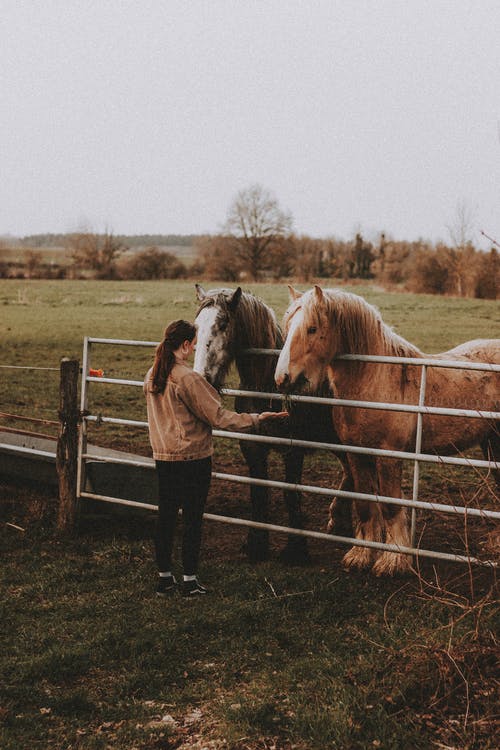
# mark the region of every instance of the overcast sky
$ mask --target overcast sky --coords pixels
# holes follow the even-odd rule
[[[218,232],[236,192],[256,182],[270,190],[294,219],[294,231],[320,237],[335,235],[348,240],[357,229],[369,236],[381,230],[398,239],[450,239],[447,227],[457,222],[457,205],[465,206],[479,244],[479,228],[500,240],[500,0],[307,0],[42,0],[0,0],[0,235],[74,231],[83,227],[120,234]]]

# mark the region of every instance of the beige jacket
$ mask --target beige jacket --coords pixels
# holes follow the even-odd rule
[[[170,461],[203,459],[213,454],[212,428],[246,432],[259,430],[258,414],[238,413],[224,409],[218,392],[201,376],[180,360],[176,359],[163,394],[156,394],[151,391],[152,367],[146,375],[143,386],[146,399],[150,440],[155,460]]]

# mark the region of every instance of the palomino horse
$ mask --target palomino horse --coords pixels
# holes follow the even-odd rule
[[[375,355],[420,358],[426,356],[416,347],[395,333],[385,324],[376,308],[357,295],[334,289],[323,290],[317,286],[302,295],[290,287],[291,303],[285,314],[284,326],[287,337],[279,358],[275,375],[276,383],[281,390],[296,388],[313,391],[327,376],[335,397],[345,399],[418,405],[421,369],[418,365],[363,362],[335,359],[344,354]],[[417,414],[335,406],[332,413],[334,426],[344,444],[402,451],[414,450],[417,424]],[[426,405],[499,411],[500,375],[494,372],[430,367],[427,374]],[[422,452],[453,454],[479,443],[488,459],[500,460],[499,424],[484,419],[425,414],[423,418]],[[403,506],[356,500],[353,509],[356,538],[403,546],[410,545],[408,518]],[[402,461],[347,453],[356,492],[401,498]],[[359,568],[372,567],[376,575],[402,573],[410,568],[410,559],[403,554],[387,551],[380,554],[369,548],[354,546],[344,557],[344,565]],[[500,339],[471,341],[431,358],[469,362],[500,363]]]
[[[200,285],[196,284],[197,298],[201,302],[195,320],[198,336],[194,364],[194,369],[205,377],[217,389],[222,388],[230,366],[235,362],[240,380],[240,390],[275,392],[274,373],[277,355],[248,355],[243,351],[248,348],[278,349],[282,347],[282,335],[273,310],[257,297],[240,289],[214,289],[206,292]],[[338,442],[333,426],[329,407],[306,404],[293,406],[290,412],[290,423],[279,435],[279,427],[273,426],[273,435],[329,442]],[[268,478],[268,457],[271,445],[242,440],[240,446],[251,477],[263,479]],[[297,485],[301,480],[305,450],[296,446],[278,450],[283,454],[286,481]],[[266,410],[280,411],[283,407],[280,399],[271,400],[263,398],[238,396],[235,400],[236,411],[260,412]],[[251,485],[252,520],[268,522],[269,493],[267,487]],[[250,529],[248,540],[248,554],[251,560],[265,559],[268,553],[268,532],[261,530]],[[293,563],[308,560],[306,538],[291,534],[281,557]],[[300,493],[295,490],[285,490],[284,495],[289,517],[289,527],[303,528]],[[341,498],[333,502],[336,530],[350,528],[350,504]],[[350,477],[347,473],[342,480],[342,487],[351,488]],[[332,395],[324,389],[321,395]]]

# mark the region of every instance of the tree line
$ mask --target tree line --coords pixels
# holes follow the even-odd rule
[[[500,257],[495,246],[488,253],[476,249],[470,244],[463,247],[450,247],[443,243],[435,245],[424,241],[414,242],[387,240],[383,234],[377,244],[367,243],[359,233],[352,240],[322,239],[292,235],[269,248],[258,274],[252,273],[242,257],[235,254],[234,239],[225,236],[207,237],[198,242],[198,275],[235,283],[243,278],[280,280],[291,279],[301,282],[329,279],[340,280],[373,280],[387,288],[397,288],[418,293],[444,294],[497,300],[500,287]]]
[[[421,293],[445,294],[497,300],[500,286],[500,258],[493,239],[489,252],[478,250],[467,236],[463,209],[456,230],[450,232],[453,242],[435,244],[422,240],[411,242],[391,239],[382,232],[376,242],[368,242],[359,231],[351,239],[317,238],[293,233],[291,214],[282,210],[273,195],[258,184],[239,192],[228,210],[226,221],[219,233],[205,236],[147,235],[132,238],[106,233],[79,232],[67,235],[37,235],[38,243],[26,249],[16,263],[7,261],[0,245],[0,277],[128,279],[147,280],[153,279],[204,278],[230,283],[260,280],[310,282],[373,280],[386,287]],[[45,262],[41,248],[49,246],[56,236],[63,249],[65,263]],[[189,263],[167,248],[172,244],[191,248],[193,257]]]

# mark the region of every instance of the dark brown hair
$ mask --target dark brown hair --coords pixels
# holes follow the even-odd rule
[[[164,333],[164,339],[156,349],[151,379],[152,383],[151,389],[153,393],[163,393],[165,389],[167,380],[169,376],[175,361],[174,351],[178,349],[186,340],[192,342],[196,335],[196,327],[190,322],[183,320],[176,320],[169,324]]]

